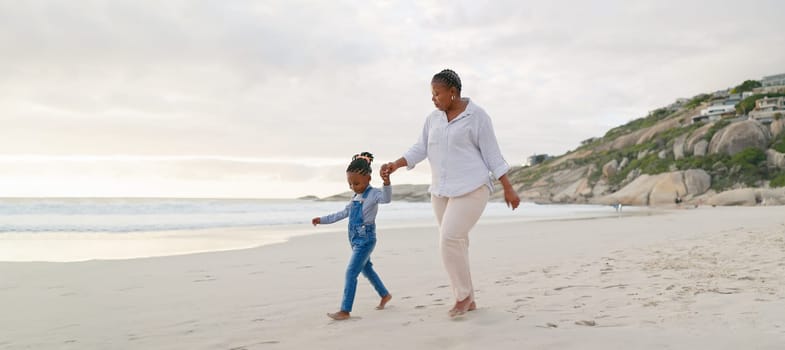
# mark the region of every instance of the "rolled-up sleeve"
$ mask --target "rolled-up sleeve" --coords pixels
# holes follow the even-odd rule
[[[320,224],[330,224],[341,220],[347,217],[348,217],[351,203],[350,205],[349,203],[343,210],[335,213],[320,217]]]
[[[478,133],[478,144],[482,158],[488,170],[493,174],[495,179],[498,179],[509,171],[510,167],[503,157],[494,132],[491,120],[486,114],[480,123]]]
[[[414,168],[416,164],[424,160],[427,156],[428,135],[429,133],[430,118],[428,118],[425,123],[421,134],[418,141],[406,152],[404,153],[403,157],[407,163],[407,170],[410,170]]]

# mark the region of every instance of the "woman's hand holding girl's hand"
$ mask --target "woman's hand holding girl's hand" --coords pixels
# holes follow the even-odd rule
[[[316,217],[312,219],[312,223],[315,227],[318,224],[320,224],[320,217]]]
[[[388,176],[394,172],[397,168],[394,162],[389,162],[382,165],[381,172],[382,176]]]

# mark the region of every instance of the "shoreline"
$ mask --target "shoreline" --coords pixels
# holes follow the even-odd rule
[[[296,237],[341,232],[345,232],[345,224],[338,223],[331,225],[321,225],[315,228],[309,224],[303,225],[286,224],[282,225],[234,227],[132,232],[63,232],[53,231],[31,232],[8,232],[0,233],[0,262],[52,262],[56,263],[89,261],[94,260],[116,260],[139,259],[249,249],[271,245],[283,244]],[[506,217],[490,216],[482,216],[478,224],[544,222],[599,219],[609,217],[624,217],[662,213],[663,209],[642,207],[629,207],[622,213],[610,211],[602,212],[603,207],[598,206],[595,211],[565,213],[565,215],[524,217],[512,215]],[[413,219],[401,222],[382,222],[384,230],[435,228],[435,218]]]

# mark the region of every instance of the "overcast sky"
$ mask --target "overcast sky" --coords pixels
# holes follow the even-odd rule
[[[782,26],[784,1],[290,1],[66,1],[0,1],[0,196],[140,196],[288,198],[309,194],[323,196],[347,190],[344,170],[352,155],[365,150],[375,154],[379,163],[396,159],[414,143],[431,109],[430,77],[443,68],[452,68],[463,78],[463,95],[470,97],[491,115],[502,151],[510,164],[521,164],[531,153],[563,154],[583,141],[676,100],[733,86],[745,80],[785,72],[785,41]],[[414,171],[395,173],[393,183],[428,183],[429,173],[426,161]]]

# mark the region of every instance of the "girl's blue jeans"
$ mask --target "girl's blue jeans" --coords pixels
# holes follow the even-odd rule
[[[352,254],[346,271],[345,280],[345,285],[341,307],[341,311],[351,312],[355,296],[358,276],[361,272],[370,282],[381,298],[389,294],[377,273],[374,271],[370,256],[375,247],[376,239],[375,224],[362,224],[360,225],[351,225],[349,229],[349,238],[352,249]]]

